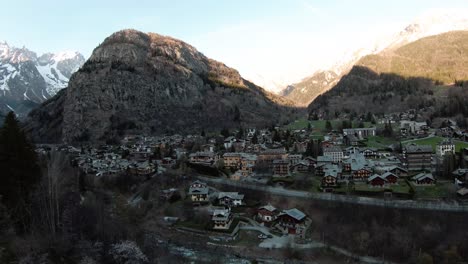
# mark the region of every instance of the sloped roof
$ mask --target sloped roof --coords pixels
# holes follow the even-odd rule
[[[295,208],[292,209],[284,210],[283,213],[299,221],[303,220],[306,216],[303,212]]]

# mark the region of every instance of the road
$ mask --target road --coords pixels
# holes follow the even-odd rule
[[[267,192],[276,195],[282,196],[303,198],[315,200],[330,201],[355,204],[377,206],[393,208],[415,209],[460,212],[468,212],[468,205],[462,205],[454,201],[447,202],[443,201],[429,201],[407,200],[387,200],[375,198],[341,195],[329,193],[313,193],[302,191],[287,189],[279,187],[274,187],[244,182],[234,181],[224,178],[212,178],[200,176],[198,178],[208,183],[220,184],[249,189]]]

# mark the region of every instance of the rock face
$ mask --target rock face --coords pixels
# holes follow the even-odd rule
[[[206,57],[191,46],[179,40],[152,33],[147,34],[133,30],[123,30],[113,34],[94,50],[92,55],[79,71],[71,77],[68,88],[31,113],[27,127],[36,141],[61,141],[65,142],[86,141],[101,141],[131,133],[158,134],[180,132],[197,132],[231,127],[265,126],[278,123],[295,110],[290,102],[265,91],[261,88],[243,79],[237,71]]]
[[[30,110],[54,95],[61,89],[66,87],[71,76],[84,62],[83,56],[76,52],[63,52],[55,54],[47,53],[39,57],[33,52],[25,48],[17,48],[9,46],[6,42],[0,42],[0,112],[15,111],[15,113],[21,116],[25,116]]]

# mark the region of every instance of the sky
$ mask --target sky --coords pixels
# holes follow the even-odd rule
[[[32,0],[0,0],[0,5],[2,10],[0,18],[4,23],[0,30],[0,39],[18,47],[24,46],[40,54],[65,50],[76,50],[88,57],[94,48],[113,32],[123,29],[132,28],[146,32],[153,32],[178,38],[194,46],[206,55],[240,71],[243,76],[261,81],[285,84],[300,80],[318,69],[330,66],[346,51],[356,49],[379,37],[400,31],[418,16],[429,10],[467,8],[468,4],[467,0],[396,0],[388,1],[366,0],[196,0],[147,0],[130,1],[82,0],[78,1]]]

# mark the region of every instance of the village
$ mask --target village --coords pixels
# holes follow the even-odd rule
[[[431,128],[427,123],[407,120],[394,121],[387,118],[379,122],[358,127],[335,129],[341,121],[309,120],[267,129],[241,129],[231,132],[225,129],[219,134],[208,135],[203,131],[198,135],[175,135],[158,137],[137,135],[125,137],[119,145],[103,145],[99,147],[53,146],[44,145],[38,146],[37,152],[46,153],[54,147],[69,154],[73,160],[73,164],[83,173],[96,179],[129,175],[144,180],[177,174],[187,180],[186,184],[173,186],[160,191],[160,195],[167,203],[166,212],[174,211],[180,203],[191,204],[191,213],[185,216],[175,213],[167,213],[163,219],[170,227],[182,232],[191,232],[207,236],[215,243],[232,243],[238,239],[240,229],[255,234],[252,239],[263,248],[283,247],[310,241],[312,220],[301,208],[294,206],[283,207],[255,192],[239,191],[231,186],[269,186],[285,190],[297,190],[306,193],[329,193],[333,195],[371,197],[389,200],[449,200],[463,205],[468,197],[468,154],[467,131],[460,130],[453,121],[448,120],[443,128]],[[210,185],[209,179],[219,179],[223,184]],[[136,200],[132,197],[130,203]]]

